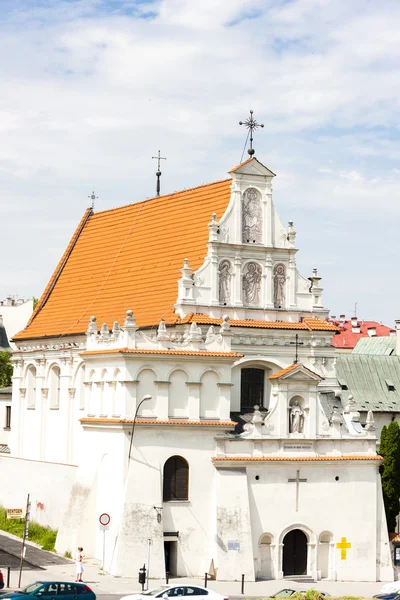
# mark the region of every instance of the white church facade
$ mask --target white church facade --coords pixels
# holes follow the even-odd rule
[[[57,551],[64,552],[82,544],[87,554],[102,558],[102,536],[97,519],[102,512],[110,514],[105,569],[115,575],[133,575],[145,561],[151,539],[151,577],[204,575],[206,571],[220,579],[280,579],[286,576],[307,575],[315,580],[382,581],[394,579],[381,490],[374,421],[370,413],[366,428],[362,427],[352,397],[340,395],[331,340],[337,329],[327,321],[317,269],[306,279],[296,269],[296,233],[292,222],[284,228],[276,212],[272,198],[273,173],[253,157],[231,171],[227,180],[103,212],[87,210],[24,331],[15,336],[11,445],[11,457],[76,466],[67,506],[59,523]]]

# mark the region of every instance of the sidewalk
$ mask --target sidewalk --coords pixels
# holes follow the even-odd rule
[[[240,573],[237,581],[208,581],[208,588],[227,596],[247,598],[252,597],[258,598],[267,597],[283,588],[288,588],[302,590],[313,588],[321,590],[333,596],[359,596],[370,598],[381,590],[383,582],[341,582],[321,581],[313,583],[297,583],[292,581],[284,580],[245,582],[244,596],[241,596]],[[54,553],[44,551],[34,544],[30,542],[27,547],[26,558],[22,574],[22,587],[37,580],[48,581],[54,580],[75,581],[75,564],[73,560],[64,558]],[[132,573],[132,577],[114,577],[108,574],[103,575],[98,560],[86,560],[84,564],[83,581],[89,585],[98,596],[115,596],[121,598],[122,596],[140,592],[141,588],[137,580],[138,573]],[[4,561],[8,554],[9,565],[12,567],[10,589],[16,589],[18,582],[21,540],[12,535],[1,532],[0,537],[0,548],[1,566],[8,566]],[[188,584],[204,586],[204,579],[196,578],[170,579],[169,583]],[[149,580],[149,589],[165,584],[165,580]]]

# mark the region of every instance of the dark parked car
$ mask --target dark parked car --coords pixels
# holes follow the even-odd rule
[[[0,569],[0,590],[4,588],[4,578],[2,573]]]
[[[400,595],[398,591],[394,592],[388,593],[381,593],[374,596],[372,597],[374,598],[378,598],[382,600],[400,600]]]
[[[48,582],[38,581],[14,592],[8,592],[0,594],[0,600],[30,600],[26,596],[31,596],[33,600],[56,600],[59,598],[65,600],[96,600],[96,596],[92,590],[84,583],[66,582]]]

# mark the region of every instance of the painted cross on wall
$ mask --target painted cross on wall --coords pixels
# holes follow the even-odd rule
[[[347,558],[347,549],[351,548],[351,543],[347,541],[346,537],[342,537],[340,542],[336,543],[336,547],[341,550],[341,560],[346,560]]]

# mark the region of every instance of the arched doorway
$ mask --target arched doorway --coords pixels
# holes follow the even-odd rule
[[[284,576],[295,575],[307,575],[307,538],[303,531],[295,528],[286,534],[283,540],[283,572]]]

